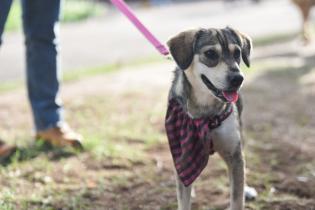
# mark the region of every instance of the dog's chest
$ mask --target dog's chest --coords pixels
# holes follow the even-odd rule
[[[208,133],[209,136],[206,138],[211,138],[213,143],[214,150],[221,153],[222,152],[226,153],[227,152],[233,152],[237,147],[240,143],[241,139],[239,121],[238,116],[236,112],[234,112],[224,121],[222,123],[219,127],[215,129]]]
[[[233,111],[233,106],[229,106],[222,114],[212,118],[203,118],[195,119],[191,118],[181,106],[179,102],[175,100],[170,100],[165,121],[165,126],[170,148],[176,169],[180,178],[187,187],[190,184],[196,179],[207,164],[209,156],[214,153],[214,145],[212,139],[212,132],[221,126],[222,122],[229,118]]]

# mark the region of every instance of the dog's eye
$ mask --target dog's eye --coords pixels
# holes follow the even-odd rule
[[[239,49],[235,49],[234,51],[234,55],[233,55],[236,60],[240,59],[240,57],[241,53]]]
[[[208,50],[204,53],[207,58],[213,60],[218,60],[219,59],[219,55],[215,50],[209,49],[211,50]]]

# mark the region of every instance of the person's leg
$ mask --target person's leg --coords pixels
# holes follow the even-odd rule
[[[58,45],[58,25],[60,9],[60,0],[22,0],[23,22],[23,26],[25,35],[26,51],[27,80],[28,94],[34,117],[36,131],[39,138],[44,138],[54,144],[61,146],[67,145],[70,142],[77,140],[78,136],[72,135],[69,129],[59,129],[63,123],[63,109],[59,95],[60,70],[59,66]]]
[[[60,0],[22,0],[23,20],[23,26],[25,35],[26,53],[27,83],[28,93],[34,117],[35,125],[37,131],[45,130],[55,126],[59,123],[63,121],[63,111],[60,100],[58,96],[59,92],[59,66],[57,42],[57,34],[60,5]]]
[[[2,39],[2,35],[4,31],[4,27],[7,19],[12,2],[12,0],[0,0],[0,45],[1,47]],[[3,142],[0,138],[0,164],[5,160],[10,157],[15,152],[16,148],[17,147],[6,144],[4,141]]]

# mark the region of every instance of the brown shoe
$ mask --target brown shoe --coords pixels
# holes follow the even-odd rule
[[[82,136],[79,134],[75,132],[67,125],[62,125],[64,126],[60,126],[48,129],[43,131],[39,131],[36,135],[36,139],[39,140],[43,140],[55,146],[60,147],[65,147],[70,146],[74,148],[82,150],[83,148],[82,143],[81,145],[82,140]]]
[[[8,158],[13,155],[16,151],[17,147],[16,149],[16,146],[9,145],[4,142],[1,139],[0,141],[0,160],[3,160]]]

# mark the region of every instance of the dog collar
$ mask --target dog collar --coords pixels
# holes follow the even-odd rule
[[[174,164],[179,177],[185,186],[189,186],[201,173],[208,163],[209,155],[211,155],[215,152],[213,147],[213,143],[208,134],[214,129],[220,126],[223,121],[228,118],[233,111],[233,107],[230,103],[222,113],[216,116],[193,119],[188,115],[176,99],[171,99],[169,102],[165,122],[166,132]]]

